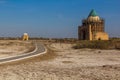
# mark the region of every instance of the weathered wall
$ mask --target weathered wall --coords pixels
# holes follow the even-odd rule
[[[107,33],[103,32],[97,32],[95,38],[95,40],[109,40],[109,37]]]

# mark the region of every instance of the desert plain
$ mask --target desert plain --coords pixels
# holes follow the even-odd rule
[[[39,56],[24,60],[20,61],[3,64],[0,64],[0,80],[120,80],[120,50],[109,50],[91,49],[86,48],[82,49],[75,49],[71,48],[76,44],[70,43],[63,43],[45,42],[41,41],[41,43],[43,43],[48,50],[47,53],[44,54]],[[32,43],[32,41],[22,41],[16,40],[10,41],[12,40],[7,40],[5,41],[0,41],[0,58],[3,58],[11,56],[18,55],[34,50],[34,46],[30,43]]]

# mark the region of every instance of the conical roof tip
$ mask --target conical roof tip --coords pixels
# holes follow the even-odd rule
[[[92,16],[93,17],[98,16],[95,10],[93,9],[92,9],[88,16],[88,17]]]

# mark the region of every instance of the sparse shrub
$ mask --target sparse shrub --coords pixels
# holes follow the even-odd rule
[[[120,41],[116,41],[118,42],[115,44],[115,48],[120,50]]]
[[[110,41],[80,41],[74,46],[72,47],[75,49],[87,48],[96,49],[119,49],[120,51],[120,41],[112,40],[108,40]]]

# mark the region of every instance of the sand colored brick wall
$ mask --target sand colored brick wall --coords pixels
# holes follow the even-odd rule
[[[28,40],[29,38],[29,36],[27,35],[23,35],[23,40]]]
[[[107,33],[103,32],[97,32],[95,36],[95,40],[109,40],[109,37]]]

